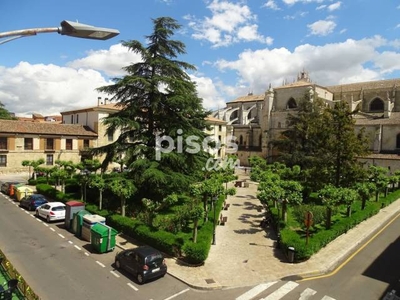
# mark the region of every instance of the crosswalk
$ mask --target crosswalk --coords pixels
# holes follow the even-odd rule
[[[279,281],[273,281],[271,282],[263,283],[256,286],[236,298],[236,300],[277,300],[281,299],[306,300],[312,299],[331,300],[336,300],[328,295],[316,295],[318,292],[310,288],[306,288],[300,291],[298,289],[294,292],[295,288],[300,288],[299,283],[291,281],[286,282],[282,285],[278,285]],[[289,296],[292,294],[292,297]]]

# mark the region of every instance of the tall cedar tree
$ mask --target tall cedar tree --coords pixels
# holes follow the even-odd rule
[[[111,144],[95,149],[94,154],[106,153],[106,157],[103,163],[103,168],[123,153],[125,157],[125,162],[130,170],[130,175],[138,188],[137,195],[138,200],[145,197],[156,201],[160,201],[171,193],[186,190],[192,182],[198,180],[192,175],[205,166],[208,155],[202,148],[197,153],[191,154],[184,150],[194,148],[184,142],[187,136],[195,136],[200,144],[206,136],[204,130],[206,126],[205,119],[209,112],[205,111],[202,105],[202,99],[198,97],[195,84],[185,70],[195,70],[195,66],[175,59],[181,54],[185,54],[185,45],[181,42],[169,38],[181,27],[174,19],[167,17],[161,17],[153,20],[154,30],[152,34],[146,37],[148,43],[146,48],[138,40],[123,41],[123,45],[133,52],[141,56],[142,61],[125,67],[126,76],[114,79],[115,84],[98,88],[99,91],[112,95],[112,100],[120,107],[120,111],[106,118],[104,123],[107,127],[106,134],[117,132],[121,133],[117,140]],[[175,149],[168,153],[161,153],[161,159],[157,159],[156,152],[156,137],[165,136],[173,138]],[[168,143],[164,142],[161,147],[168,147]],[[179,144],[183,145],[181,150]]]

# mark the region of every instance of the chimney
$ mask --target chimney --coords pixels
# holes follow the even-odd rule
[[[100,106],[101,97],[98,97],[98,106]]]

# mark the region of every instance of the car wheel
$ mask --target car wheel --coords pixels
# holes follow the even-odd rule
[[[120,261],[117,259],[115,261],[115,265],[117,269],[120,269],[121,267]]]
[[[48,216],[47,215],[46,220],[49,224],[50,220],[50,217]]]
[[[139,284],[143,284],[144,282],[144,278],[142,274],[140,273],[138,273],[136,279],[137,277],[137,280]]]

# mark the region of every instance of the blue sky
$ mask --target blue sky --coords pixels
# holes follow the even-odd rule
[[[123,76],[123,67],[141,59],[121,46],[121,40],[138,40],[145,44],[145,36],[152,32],[152,19],[164,16],[175,18],[182,27],[173,38],[185,42],[187,53],[179,58],[196,66],[198,70],[189,74],[197,84],[199,96],[203,98],[204,107],[211,109],[220,108],[227,102],[251,92],[258,94],[263,94],[270,84],[274,87],[280,86],[283,81],[293,81],[299,71],[306,70],[314,82],[321,85],[328,85],[400,77],[400,1],[388,0],[381,1],[371,0],[252,0],[244,1],[202,0],[143,0],[139,1],[117,0],[112,1],[94,0],[57,2],[49,0],[0,0],[0,32],[31,28],[58,27],[63,19],[91,25],[119,29],[120,35],[110,40],[100,41],[80,39],[49,33],[19,39],[0,45],[0,101],[11,111],[21,116],[28,116],[34,113],[49,115],[72,109],[97,105],[97,97],[102,96],[94,89],[111,83],[110,78]]]

